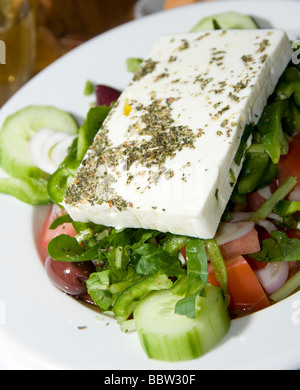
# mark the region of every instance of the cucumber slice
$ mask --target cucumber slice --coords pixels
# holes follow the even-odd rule
[[[232,11],[222,13],[209,16],[202,19],[190,32],[195,32],[203,30],[215,30],[216,25],[221,29],[257,29],[258,27],[252,17]]]
[[[78,126],[74,118],[68,113],[52,106],[29,106],[8,117],[4,123],[0,133],[0,165],[10,176],[17,177],[47,177],[47,174],[35,166],[30,156],[29,149],[29,141],[37,131],[43,128],[50,128],[57,131],[64,132],[71,135],[77,134],[78,130]]]
[[[206,287],[206,297],[199,297],[197,303],[197,317],[193,319],[175,313],[175,306],[178,300],[183,298],[173,294],[171,290],[164,290],[151,293],[138,303],[134,311],[134,317],[136,329],[142,346],[149,358],[164,361],[183,361],[198,358],[213,348],[227,333],[230,327],[231,320],[220,288],[208,284]]]

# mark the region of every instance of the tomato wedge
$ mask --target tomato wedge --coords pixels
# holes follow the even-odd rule
[[[226,259],[242,255],[250,254],[255,253],[260,251],[260,243],[258,233],[254,227],[250,232],[239,238],[222,245],[220,245],[220,248],[223,258]]]
[[[281,157],[278,164],[279,172],[278,176],[279,178],[279,184],[282,184],[289,176],[293,176],[300,180],[300,135],[295,135],[291,140],[289,144],[289,150],[288,154]],[[298,186],[300,186],[300,182],[298,182]]]
[[[240,314],[249,314],[260,310],[270,306],[269,301],[265,292],[252,269],[244,257],[238,256],[225,260],[228,279],[228,290],[230,297],[230,303],[229,308],[231,313],[239,315]],[[216,278],[211,264],[209,264],[209,277],[208,281],[212,284],[220,287],[220,286]]]

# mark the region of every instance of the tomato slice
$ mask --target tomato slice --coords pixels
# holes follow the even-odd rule
[[[255,253],[260,251],[260,243],[258,233],[254,227],[249,233],[244,235],[244,236],[237,239],[229,242],[220,246],[221,253],[224,259],[230,258],[242,255],[250,254]]]
[[[289,176],[293,176],[300,180],[300,134],[292,138],[289,144],[289,150],[288,154],[281,157],[278,166],[279,171],[278,176],[279,180],[279,184],[282,184]],[[300,186],[300,183],[298,179],[298,186]]]
[[[229,308],[231,312],[238,315],[243,314],[247,314],[255,312],[270,306],[268,298],[265,292],[252,269],[243,256],[238,256],[225,260],[228,279],[228,290],[230,297],[230,303]],[[208,281],[212,284],[220,287],[220,286],[216,278],[211,264],[209,264],[209,277]]]
[[[45,262],[47,255],[47,248],[48,244],[53,238],[62,234],[68,235],[72,237],[76,236],[77,234],[72,224],[73,223],[66,223],[57,227],[56,229],[49,229],[50,226],[55,219],[59,216],[63,214],[63,210],[55,204],[53,204],[43,226],[40,238],[41,249],[42,255],[42,261]]]

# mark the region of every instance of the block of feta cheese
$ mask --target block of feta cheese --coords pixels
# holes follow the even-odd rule
[[[290,42],[286,34],[278,30],[218,30],[193,33],[167,35],[160,38],[114,106],[87,153],[62,204],[74,220],[85,222],[89,221],[118,228],[143,228],[206,239],[214,237],[222,215],[231,195],[242,164],[237,166],[234,161],[246,124],[256,124],[282,73],[290,61],[292,53]]]

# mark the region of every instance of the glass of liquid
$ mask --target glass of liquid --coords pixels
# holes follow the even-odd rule
[[[32,77],[35,54],[35,27],[33,10],[31,9],[29,0],[0,0],[0,107],[24,84]]]

